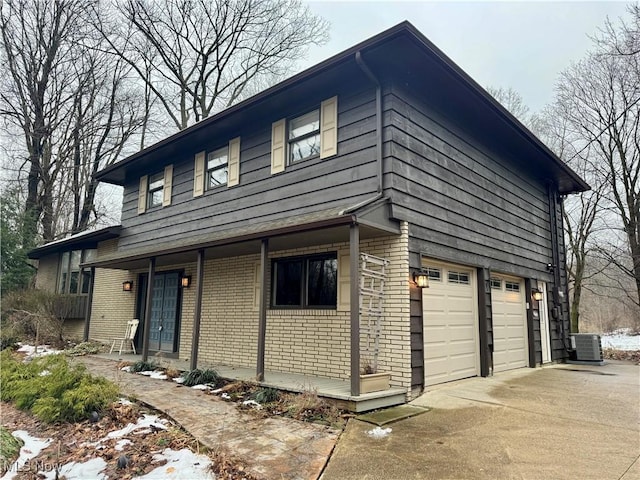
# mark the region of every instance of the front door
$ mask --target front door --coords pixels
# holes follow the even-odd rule
[[[172,353],[177,351],[177,326],[178,312],[179,272],[172,272],[170,273],[159,273],[154,276],[152,292],[151,313],[149,340],[149,349],[153,351],[158,351]]]

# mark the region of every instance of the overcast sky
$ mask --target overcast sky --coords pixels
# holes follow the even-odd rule
[[[588,35],[593,35],[609,15],[612,20],[625,15],[626,2],[521,2],[511,1],[493,2],[355,1],[307,1],[313,11],[331,22],[331,40],[326,46],[313,48],[301,67],[306,68],[407,19],[439,48],[482,86],[511,87],[518,91],[532,111],[536,111],[552,100],[554,84],[559,73],[573,61],[580,59],[592,45]]]

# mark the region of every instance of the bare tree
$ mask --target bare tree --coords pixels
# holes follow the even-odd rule
[[[297,0],[124,0],[117,5],[122,17],[115,20],[118,31],[103,18],[97,18],[97,25],[111,44],[111,48],[135,70],[178,129],[182,129],[240,100],[251,85],[265,80],[276,81],[291,72],[297,59],[304,55],[310,44],[323,44],[327,39],[328,24]]]
[[[103,37],[91,27],[89,12],[96,12],[99,4],[92,0],[75,1],[59,0],[7,0],[3,6],[0,26],[3,40],[2,62],[9,74],[4,80],[0,98],[1,112],[8,128],[18,128],[24,139],[24,161],[13,167],[19,179],[23,172],[27,174],[25,211],[32,214],[24,216],[31,223],[23,230],[33,243],[38,230],[46,242],[58,236],[87,229],[101,214],[95,206],[97,187],[95,173],[117,159],[140,124],[138,113],[139,96],[127,77],[130,67],[117,57],[105,52]]]
[[[511,87],[507,88],[488,86],[486,89],[488,93],[492,96],[504,107],[521,122],[526,126],[530,126],[533,118],[529,108],[525,103],[520,93]]]
[[[575,152],[567,159],[574,164],[588,162],[588,167],[592,173],[591,182],[595,192],[602,197],[598,201],[602,223],[608,227],[598,238],[598,252],[618,268],[618,272],[635,282],[635,292],[624,288],[627,282],[621,278],[617,282],[634,305],[640,305],[640,83],[639,71],[640,52],[629,47],[638,44],[638,29],[633,29],[623,23],[624,28],[617,30],[609,24],[605,32],[609,34],[599,38],[599,48],[584,59],[563,72],[557,87],[556,111],[566,122],[570,141],[576,142]],[[582,231],[588,226],[592,215],[583,211],[575,224]],[[640,10],[631,8],[629,12],[636,13],[632,24],[638,25],[638,14]]]
[[[1,10],[0,29],[2,36],[2,67],[7,72],[0,95],[0,110],[7,123],[19,128],[23,136],[26,154],[24,166],[27,172],[27,190],[25,208],[27,224],[22,231],[33,240],[40,220],[44,239],[50,240],[54,239],[53,193],[60,166],[53,152],[56,147],[55,131],[63,128],[69,117],[68,104],[68,85],[74,83],[73,66],[78,57],[71,45],[83,34],[79,20],[88,2],[69,2],[58,0],[5,0]]]

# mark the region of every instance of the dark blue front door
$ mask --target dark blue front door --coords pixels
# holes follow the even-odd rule
[[[151,311],[151,317],[149,339],[149,349],[166,352],[176,352],[176,332],[179,278],[179,273],[159,273],[154,276]]]

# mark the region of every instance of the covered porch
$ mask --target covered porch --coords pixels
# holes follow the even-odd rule
[[[256,374],[255,369],[238,366],[201,364],[200,369],[212,368],[221,376],[227,379],[251,382],[255,382],[264,387],[274,388],[285,391],[298,393],[308,391],[315,392],[319,397],[327,399],[333,403],[339,408],[357,413],[401,404],[406,402],[406,388],[393,387],[387,390],[362,394],[355,396],[350,393],[350,382],[346,380],[285,372],[265,371],[263,380],[256,382]],[[103,353],[95,356],[117,362],[136,362],[142,360],[142,355],[112,353],[114,354]],[[162,365],[182,371],[188,371],[190,367],[189,362],[184,360],[162,357]]]
[[[384,245],[384,238],[398,239],[403,236],[399,223],[390,218],[389,205],[385,200],[363,207],[357,214],[343,210],[326,211],[274,221],[185,241],[185,245],[156,246],[152,249],[118,251],[98,258],[88,267],[144,271],[146,276],[144,316],[141,320],[142,347],[138,359],[148,360],[154,349],[150,345],[155,276],[164,269],[182,265],[190,265],[191,284],[182,314],[192,317],[192,323],[182,330],[177,358],[173,359],[184,370],[213,366],[225,377],[257,381],[263,385],[293,391],[315,389],[320,396],[331,398],[352,410],[359,411],[405,402],[410,385],[406,380],[409,367],[403,365],[395,373],[390,354],[406,359],[408,352],[396,351],[389,344],[385,369],[391,373],[393,388],[380,392],[362,394],[360,390],[360,369],[369,359],[361,359],[362,336],[360,302],[360,252],[370,245]],[[272,262],[281,255],[296,255],[319,248],[343,251],[336,261],[347,261],[340,268],[346,279],[337,279],[338,305],[333,310],[281,309],[273,305]],[[254,305],[249,306],[246,299],[235,297],[234,291],[211,290],[211,283],[216,281],[228,284],[233,283],[255,291]],[[255,271],[249,271],[245,262],[230,276],[223,261],[242,257],[255,261]],[[408,260],[400,265],[401,280],[407,288],[406,301],[408,305]],[[225,335],[227,346],[211,347],[212,335]],[[238,323],[229,322],[224,308],[236,309]],[[241,336],[248,337],[251,344],[230,347]],[[212,297],[224,297],[228,304],[212,305]],[[316,322],[323,316],[330,320],[319,326]],[[299,360],[312,350],[313,358]],[[408,346],[408,321],[407,317],[406,340],[401,341]],[[255,286],[245,285],[250,279],[255,280]],[[300,341],[296,337],[301,330],[304,336]],[[255,367],[251,365],[249,357],[253,358]],[[291,328],[299,329],[295,335]]]

